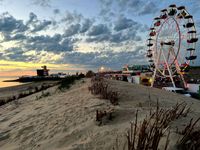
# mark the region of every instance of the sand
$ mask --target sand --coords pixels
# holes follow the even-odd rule
[[[139,110],[139,120],[143,119],[149,112],[149,92],[153,108],[156,104],[157,99],[159,99],[160,106],[169,108],[173,106],[178,102],[186,102],[192,109],[192,110],[187,117],[176,120],[171,123],[171,131],[175,130],[177,125],[180,128],[184,127],[191,118],[197,118],[200,114],[200,101],[173,93],[168,92],[158,89],[151,88],[140,85],[135,85],[125,82],[120,81],[108,80],[111,87],[114,90],[120,91],[119,106],[112,106],[108,100],[99,99],[98,96],[91,95],[87,88],[90,84],[90,79],[85,79],[76,82],[72,87],[64,92],[61,92],[55,87],[50,88],[42,93],[49,92],[50,96],[38,99],[42,92],[37,93],[0,107],[0,149],[7,150],[27,150],[31,149],[44,150],[111,150],[117,138],[123,143],[125,138],[125,134],[130,125],[130,121],[134,121],[136,110]],[[96,109],[112,108],[116,110],[112,121],[108,121],[103,125],[99,126],[96,122],[95,119]],[[173,140],[170,141],[170,148],[172,148],[178,136],[172,134]],[[162,149],[162,144],[160,146]]]

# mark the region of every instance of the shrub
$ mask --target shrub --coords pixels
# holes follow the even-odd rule
[[[41,96],[37,97],[39,96],[36,97],[37,100],[42,98],[47,97],[51,95],[49,92],[45,92],[43,90]]]
[[[74,83],[76,79],[77,80],[79,80],[83,77],[81,76],[71,76],[64,78],[60,83],[60,85],[58,87],[59,90],[62,90],[70,88],[70,85]]]
[[[181,132],[177,132],[180,133],[182,136],[183,134],[183,137],[177,141],[177,148],[180,150],[195,150],[199,148],[200,146],[200,128],[195,127],[196,125],[200,120],[200,118],[199,118],[195,121],[193,121],[193,118],[192,118],[189,123]]]
[[[91,77],[95,76],[95,73],[91,70],[89,70],[86,74],[87,79],[88,78],[92,78]]]
[[[185,103],[177,104],[171,109],[160,109],[158,102],[157,103],[156,111],[154,113],[150,114],[150,116],[145,118],[139,125],[138,120],[138,110],[136,113],[135,119],[134,123],[131,123],[131,127],[127,133],[127,141],[125,144],[125,148],[126,146],[128,150],[158,150],[158,147],[162,137],[167,131],[168,130],[165,146],[164,150],[167,150],[167,148],[169,144],[169,138],[170,132],[168,129],[169,127],[169,125],[172,121],[181,117],[185,117],[188,113],[190,108],[186,108],[186,104]],[[119,148],[118,147],[118,142],[115,147]],[[112,148],[114,149],[118,150],[116,148]]]
[[[111,104],[116,105],[118,104],[119,94],[117,91],[114,91],[108,90],[108,83],[102,78],[93,77],[91,80],[92,85],[89,88],[88,86],[88,90],[93,94],[96,95],[100,95],[101,98],[110,100]]]
[[[99,122],[99,125],[105,124],[106,123],[102,121],[105,119],[106,119],[106,122],[108,120],[112,120],[113,119],[113,115],[114,109],[109,109],[105,110],[96,110],[96,121]]]

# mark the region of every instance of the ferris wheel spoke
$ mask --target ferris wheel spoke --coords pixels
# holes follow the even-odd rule
[[[178,62],[182,64],[185,63],[185,58],[183,58],[187,55],[182,53],[184,52],[188,52],[186,50],[186,48],[182,48],[182,46],[179,50],[179,54],[178,52],[177,57]],[[176,46],[176,48],[177,48],[177,47]]]
[[[178,37],[174,38],[174,42],[177,43],[178,40],[178,43],[180,39],[181,38]]]
[[[175,35],[176,37],[174,30],[174,29],[171,24],[171,28],[169,32],[169,37],[167,37],[171,40],[174,40]]]
[[[183,40],[187,40],[188,39],[187,36],[189,35],[185,34],[181,34],[181,39]]]
[[[183,25],[186,23],[182,22],[180,22],[178,23],[180,28],[183,28]]]
[[[169,74],[174,87],[175,87],[175,84],[173,80],[172,75],[173,75],[170,68],[169,69],[169,65],[167,61],[166,62],[166,58],[163,52],[162,55],[165,62],[165,64]],[[161,47],[161,49],[162,49],[162,48]],[[165,67],[164,66],[164,68],[165,68]],[[164,69],[164,71],[165,71],[165,70]]]
[[[176,55],[174,51],[172,51],[173,55],[175,59],[175,63],[174,61],[176,69],[175,71],[181,72],[180,71],[180,62],[176,59],[175,55]]]
[[[179,39],[179,34],[180,33],[176,32],[174,33],[174,37],[178,37]]]

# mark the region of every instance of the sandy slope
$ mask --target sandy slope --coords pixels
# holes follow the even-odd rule
[[[200,116],[200,102],[196,100],[179,95],[162,91],[158,89],[151,89],[147,87],[140,86],[118,81],[109,81],[112,88],[120,91],[120,102],[119,106],[111,106],[109,102],[105,100],[101,100],[96,96],[91,95],[88,90],[89,81],[88,79],[84,81],[79,81],[72,87],[68,90],[64,92],[57,91],[55,87],[48,89],[52,96],[45,97],[40,99],[36,99],[41,93],[34,94],[28,97],[22,99],[17,102],[13,102],[0,107],[0,149],[6,150],[15,149],[25,150],[30,149],[37,149],[41,150],[45,149],[52,150],[95,150],[111,150],[117,136],[123,141],[125,132],[129,126],[130,121],[134,120],[135,110],[138,109],[140,119],[144,118],[149,111],[149,92],[152,100],[152,105],[155,106],[157,97],[159,100],[162,107],[171,107],[178,101],[185,101],[192,107],[192,111],[186,118],[182,118],[173,122],[171,125],[174,131],[177,125],[180,128],[184,126],[187,121],[189,121],[191,117],[196,117]],[[98,126],[95,121],[95,113],[97,109],[109,108],[107,107],[113,107],[116,111],[114,119],[102,126]],[[174,139],[178,137],[172,135]],[[175,139],[171,143],[172,146]]]

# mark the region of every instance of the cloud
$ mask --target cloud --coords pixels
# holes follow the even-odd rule
[[[26,32],[37,32],[43,30],[43,31],[49,27],[52,23],[52,21],[48,20],[38,20],[37,15],[31,12],[29,15],[29,19],[26,23],[26,24],[21,20],[16,19],[11,15],[7,12],[0,14],[0,32],[5,36],[5,40],[12,40],[11,36],[12,37],[15,37],[13,40],[20,35],[22,38],[22,34],[24,34]]]
[[[4,1],[5,0],[0,0],[0,5],[2,5]]]
[[[28,29],[27,26],[25,26],[22,20],[18,20],[16,19],[11,15],[7,12],[3,13],[0,17],[0,32],[2,32],[4,34],[8,34],[12,33],[23,32],[27,30]]]
[[[85,19],[82,24],[80,31],[80,33],[84,33],[88,31],[92,25],[94,21],[90,19]]]
[[[32,0],[33,4],[38,5],[42,7],[51,7],[51,0]]]
[[[157,10],[157,5],[152,1],[146,2],[148,1],[142,0],[118,0],[114,1],[108,0],[100,0],[101,4],[101,9],[100,14],[104,19],[109,21],[112,16],[115,16],[121,14],[128,14],[143,15],[155,13],[158,9]],[[115,8],[115,12],[113,12],[113,7]]]
[[[62,38],[62,35],[58,34],[53,35],[55,36],[47,36],[49,35],[43,36],[45,35],[31,37],[27,37],[27,38],[23,45],[25,49],[30,50],[42,51],[43,50],[49,52],[59,53],[61,52],[72,51],[73,49],[73,43],[74,43],[73,39],[67,38]]]
[[[2,60],[16,61],[23,62],[36,63],[35,65],[39,63],[49,63],[53,64],[56,61],[62,58],[62,54],[57,54],[52,52],[40,51],[32,51],[26,50],[20,47],[12,47],[7,49],[6,48],[6,53],[0,53],[0,58],[4,59]]]
[[[29,19],[26,24],[27,26],[31,28],[31,32],[36,32],[47,29],[49,25],[53,24],[52,23],[52,21],[48,20],[39,20],[37,16],[37,15],[32,12],[29,14]]]
[[[29,17],[29,19],[26,24],[28,25],[34,23],[38,21],[37,15],[32,12],[30,12]]]
[[[7,55],[7,59],[15,59],[16,56],[16,60],[22,61],[22,59],[24,59],[23,61],[41,61],[45,63],[46,60],[46,62],[51,59],[53,63],[57,63],[58,64],[62,63],[71,64],[80,64],[83,66],[88,66],[88,68],[98,68],[98,67],[103,65],[115,69],[119,69],[125,64],[145,64],[144,57],[143,47],[141,46],[137,46],[133,51],[129,51],[115,52],[111,50],[107,49],[106,51],[93,52],[83,53],[75,51],[66,51],[63,53],[58,53],[59,55],[60,56],[53,59],[50,58],[49,59],[44,50],[34,52],[37,54],[29,56],[31,55],[29,55],[23,54],[20,50],[20,48],[17,52],[14,47],[12,50],[9,50],[14,53]],[[68,40],[63,41],[63,45],[67,45],[72,42]],[[35,38],[31,40],[35,41],[34,42],[38,43],[38,38]],[[54,52],[50,51],[51,56],[53,56]],[[60,40],[58,40],[60,36],[54,39],[58,41]],[[39,41],[44,38],[39,37],[41,38]],[[56,52],[55,55],[57,55]],[[47,40],[42,40],[45,41]]]
[[[137,42],[137,41],[141,41],[141,37],[138,35],[137,35],[135,30],[131,29],[123,32],[113,33],[109,33],[109,32],[104,34],[96,35],[98,36],[89,37],[85,40],[88,42],[96,42],[94,43],[107,42],[118,43],[126,41],[130,41],[131,40]]]
[[[35,36],[35,33],[41,31],[45,31],[51,24],[52,26],[52,22],[48,20],[39,20],[36,14],[30,12],[28,21],[24,24],[22,20],[18,20],[16,19],[8,13],[3,13],[0,17],[0,28],[1,26],[0,33],[1,31],[5,39],[1,42],[14,41],[18,42],[18,43],[22,49],[27,50],[43,51],[50,52],[58,53],[62,52],[73,51],[74,45],[74,44],[79,39],[75,38],[71,38],[74,34],[78,34],[79,32],[83,27],[79,24],[77,24],[69,26],[63,34],[55,34],[51,36],[49,35],[43,35]],[[22,52],[23,51],[16,51],[15,48],[18,49],[20,48],[13,47],[11,50],[15,50],[17,53],[15,54],[19,57]],[[15,53],[13,54],[9,54],[10,59],[13,55],[14,58]],[[89,28],[89,24],[85,29],[84,33]]]
[[[101,66],[112,67],[110,68],[116,69],[120,69],[123,65],[128,64],[145,64],[148,62],[144,61],[145,56],[144,55],[141,51],[142,50],[138,49],[134,51],[125,52],[127,51],[121,52],[114,52],[110,50],[111,51],[102,52],[98,52],[82,53],[76,52],[66,53],[61,61],[65,63],[72,63],[80,64],[92,67],[93,68],[97,68]]]
[[[55,9],[54,8],[53,13],[57,15],[58,14],[60,14],[60,9]]]
[[[83,15],[79,13],[75,12],[77,11],[72,12],[66,11],[65,15],[62,18],[60,22],[60,23],[64,23],[67,25],[65,25],[67,29],[65,31],[66,36],[71,36],[78,33],[84,33],[88,31],[95,21],[94,19],[88,18],[83,17]]]
[[[9,34],[4,35],[4,41],[14,41],[12,40],[16,41],[15,40],[19,41],[27,39],[25,38],[27,37],[23,34],[19,33],[15,34],[11,34],[13,35]]]
[[[108,14],[110,11],[111,5],[112,7],[113,1],[111,0],[100,0],[101,6],[101,8],[100,15],[104,16]]]
[[[34,27],[32,31],[32,32],[36,32],[47,29],[50,24],[51,26],[52,22],[53,21],[46,20],[42,20],[44,21],[40,21],[36,24],[33,24],[33,28]]]
[[[118,43],[126,41],[133,41],[138,42],[136,41],[140,41],[143,39],[138,35],[138,31],[146,32],[148,28],[146,25],[143,25],[131,19],[129,19],[123,16],[121,16],[116,20],[118,21],[114,22],[108,29],[108,26],[104,24],[93,25],[89,31],[88,33],[88,37],[86,39],[87,42],[94,42],[98,43],[101,42],[105,42]],[[114,30],[112,30],[112,25],[113,27]]]
[[[101,42],[110,41],[110,34],[100,34],[100,35],[93,37],[88,37],[86,40],[86,42],[97,42],[95,43]]]
[[[45,31],[52,23],[51,21],[47,20],[39,20],[35,14],[31,12],[29,15],[29,19],[27,20],[25,24],[24,21],[20,20],[19,20],[15,18],[7,12],[0,14],[0,32],[1,32],[3,36],[3,41],[1,42],[12,41],[25,42],[29,37],[28,38],[27,33],[35,33],[41,31]]]
[[[144,3],[142,0],[129,0],[128,5],[129,7],[135,10],[142,6]]]
[[[62,20],[56,20],[55,25],[60,29],[50,32],[51,27],[55,27],[53,21],[48,19],[40,19],[35,13],[31,12],[27,21],[19,20],[7,13],[2,14],[0,18],[0,30],[4,36],[4,42],[9,41],[17,42],[16,47],[9,48],[2,52],[0,57],[5,56],[5,59],[21,61],[47,61],[49,54],[59,56],[51,60],[57,63],[83,64],[87,66],[90,65],[95,68],[101,65],[105,65],[110,67],[119,68],[124,64],[136,62],[141,64],[144,59],[144,56],[138,43],[142,43],[142,39],[139,33],[141,31],[146,31],[146,26],[124,15],[120,15],[112,14],[117,17],[111,19],[109,23],[101,20],[96,21],[92,18],[85,18],[82,14],[75,12],[77,11],[71,12],[67,11],[64,16],[58,18]],[[91,48],[94,44],[94,52],[91,53],[86,50],[84,53],[78,52],[81,51],[81,45],[78,50],[76,47],[79,46],[79,41],[83,42],[83,49]],[[62,15],[59,10],[54,9],[54,14],[58,14]],[[114,2],[108,1],[107,6],[111,6]],[[28,52],[35,52],[31,56]],[[127,0],[127,4],[131,2]],[[128,53],[127,50],[131,50]]]
[[[89,36],[95,36],[103,34],[106,34],[110,32],[109,27],[108,29],[107,25],[103,24],[100,24],[92,26],[88,33]]]
[[[65,32],[63,36],[66,37],[72,36],[79,33],[79,31],[81,27],[81,25],[79,24],[75,24],[74,26],[74,24],[70,26],[65,30]]]
[[[83,18],[82,14],[80,14],[75,11],[71,13],[72,12],[66,11],[64,16],[61,20],[61,22],[68,24],[76,23],[80,23],[81,19]]]
[[[139,15],[142,15],[153,14],[159,10],[157,6],[154,2],[148,2],[148,4],[147,2],[145,6],[144,4],[144,6],[140,12],[139,11]]]
[[[18,61],[25,61],[27,59],[25,55],[24,54],[24,50],[20,49],[22,48],[16,47],[13,47],[9,48],[5,50],[7,52],[3,54],[4,59]]]
[[[123,16],[119,16],[121,17],[118,17],[117,21],[115,23],[114,30],[118,31],[126,29],[134,26],[135,28],[139,28],[140,27],[139,23],[136,22],[131,19],[129,19]]]

